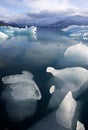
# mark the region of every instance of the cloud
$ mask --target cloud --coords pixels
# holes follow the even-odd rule
[[[51,0],[43,0],[45,1],[41,0],[33,0],[27,1],[29,0],[23,0],[23,1],[25,5],[26,6],[30,7],[31,10],[37,10],[41,11],[45,10],[50,11],[57,11],[69,8],[77,8],[68,1],[70,0],[61,0],[63,1],[59,0],[53,0],[55,1]]]

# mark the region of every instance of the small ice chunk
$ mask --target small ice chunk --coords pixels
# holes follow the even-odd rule
[[[88,46],[81,43],[79,44],[73,45],[67,48],[64,54],[65,58],[69,61],[71,62],[75,62],[83,64],[88,64]]]
[[[49,91],[51,95],[53,92],[54,94],[55,88],[55,87],[56,86],[52,85]]]
[[[77,125],[76,130],[85,130],[85,128],[83,124],[79,121],[77,121]]]
[[[58,109],[57,110],[56,115],[56,119],[58,123],[67,128],[72,129],[72,123],[76,108],[76,104],[77,105],[75,100],[74,99],[72,95],[72,93],[73,92],[69,91],[66,96],[65,96]]]
[[[54,76],[62,80],[64,83],[62,87],[65,87],[63,88],[62,89],[63,92],[67,92],[71,90],[72,91],[77,91],[88,79],[88,70],[85,69],[81,67],[72,67],[63,69],[57,70],[52,67],[49,67],[45,70],[50,73]]]

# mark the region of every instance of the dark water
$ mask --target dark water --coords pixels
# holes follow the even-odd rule
[[[83,43],[87,45],[87,41],[83,41],[81,38],[77,37],[71,37],[67,34],[66,33],[59,30],[44,30],[38,29],[38,33],[34,36],[30,35],[21,36],[21,35],[10,38],[0,43],[0,95],[1,95],[5,88],[4,84],[2,82],[2,77],[9,75],[19,74],[24,70],[31,72],[33,74],[34,80],[38,86],[40,90],[42,95],[42,99],[37,103],[37,108],[35,113],[31,118],[27,118],[24,120],[20,122],[14,122],[9,119],[9,116],[5,106],[5,102],[2,98],[1,96],[0,100],[0,130],[25,130],[36,123],[37,121],[41,120],[41,118],[47,115],[53,111],[52,109],[47,109],[48,104],[51,98],[51,94],[49,94],[49,91],[50,85],[54,84],[49,80],[53,77],[52,76],[51,74],[46,73],[46,67],[51,66],[58,69],[62,69],[66,67],[77,67],[79,66],[88,69],[88,65],[86,64],[78,63],[74,63],[66,61],[63,56],[65,51],[69,46],[74,45],[82,41]],[[87,101],[88,95],[88,90],[85,90],[76,100],[82,101],[82,105],[80,109],[80,113],[79,120],[83,123],[84,123],[86,130],[88,129],[88,99]]]

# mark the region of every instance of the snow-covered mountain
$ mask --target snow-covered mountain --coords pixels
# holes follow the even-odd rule
[[[21,27],[34,25],[40,27],[45,27],[49,28],[51,27],[58,28],[56,27],[61,28],[66,27],[70,25],[88,25],[88,16],[86,15],[84,15],[78,14],[70,11],[69,10],[70,14],[67,12],[49,12],[45,11],[40,13],[39,12],[35,13],[30,13],[22,15],[18,15],[7,19],[9,20],[5,21],[10,25],[15,26],[21,26]]]
[[[76,16],[68,16],[64,17],[56,16],[43,17],[42,19],[42,17],[30,19],[29,17],[25,19],[21,19],[21,21],[18,19],[15,21],[10,22],[11,25],[18,26],[27,26],[25,25],[29,26],[34,25],[40,27],[52,28],[50,27],[58,28],[56,27],[61,28],[66,27],[70,25],[88,25],[88,17],[86,16],[74,15]]]

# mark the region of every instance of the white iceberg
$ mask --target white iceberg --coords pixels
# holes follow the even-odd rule
[[[71,91],[69,91],[61,103],[58,109],[57,110],[56,115],[56,119],[59,124],[67,128],[72,129],[72,123],[74,116],[77,104],[76,103],[76,102],[73,97]]]
[[[81,43],[79,44],[73,45],[67,48],[64,54],[64,56],[68,61],[75,62],[83,64],[88,64],[88,46]]]
[[[57,70],[52,67],[49,67],[45,70],[48,72],[49,72],[54,76],[60,79],[64,82],[64,84],[61,89],[62,91],[66,93],[67,92],[71,90],[72,92],[75,91],[76,91],[81,88],[84,83],[88,80],[88,70],[85,69],[81,67],[74,67],[68,68]]]
[[[33,26],[29,27],[26,26],[25,28],[15,28],[17,27],[13,28],[14,32],[14,34],[36,34],[37,30],[37,27]]]
[[[66,28],[62,29],[62,31],[72,33],[76,33],[82,31],[83,32],[84,31],[88,31],[88,26],[86,26],[80,25],[82,26],[78,25],[72,25]]]
[[[83,124],[79,121],[77,121],[77,125],[76,130],[85,130],[85,128]]]
[[[0,39],[7,39],[8,37],[9,36],[4,33],[0,31]]]
[[[32,35],[33,33],[33,37],[35,35],[37,31],[37,27],[35,26],[27,27],[27,26],[24,28],[15,27],[7,26],[1,26],[0,29],[0,31],[6,34],[10,37],[14,36],[15,35],[29,35],[27,34]]]
[[[38,87],[34,81],[33,79],[33,75],[30,72],[24,71],[23,70],[22,74],[13,75],[4,77],[2,79],[3,83],[6,84],[6,87],[3,93],[2,94],[2,99],[3,97],[6,101],[6,106],[8,114],[11,119],[11,120],[16,121],[20,121],[26,118],[27,117],[31,117],[31,115],[33,115],[36,109],[37,101],[41,99],[41,93]]]

